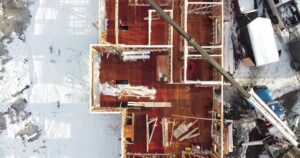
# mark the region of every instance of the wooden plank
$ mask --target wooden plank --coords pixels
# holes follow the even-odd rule
[[[164,107],[171,107],[171,103],[169,102],[130,102],[129,101],[128,106],[141,107],[157,107],[155,108]]]
[[[162,121],[162,132],[163,140],[162,142],[163,146],[167,147],[168,146],[170,145],[169,140],[169,135],[168,124],[169,126],[168,120],[167,118],[163,118]]]
[[[230,44],[229,40],[231,39],[230,36],[231,35],[230,32],[230,24],[229,22],[225,22],[224,25],[225,30],[224,35],[225,40],[224,49],[224,69],[228,72],[230,72],[230,64],[231,66],[230,61],[231,63],[230,56]]]
[[[99,21],[96,21],[92,22],[92,24],[98,31],[99,29]]]

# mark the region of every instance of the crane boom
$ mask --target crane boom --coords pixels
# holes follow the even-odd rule
[[[189,44],[195,48],[195,50],[202,54],[203,57],[226,78],[241,94],[244,98],[248,101],[267,119],[271,122],[273,126],[277,128],[284,138],[290,142],[293,145],[298,147],[298,143],[296,139],[295,135],[285,123],[266,105],[254,92],[250,90],[249,92],[239,85],[235,79],[220,66],[195,40],[194,38],[193,38],[186,32],[168,15],[152,0],[146,0],[170,25],[182,36],[186,39]]]

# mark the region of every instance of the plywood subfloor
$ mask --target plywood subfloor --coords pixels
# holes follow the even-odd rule
[[[191,145],[199,145],[204,148],[209,149],[211,148],[211,134],[210,136],[211,121],[199,121],[193,128],[199,127],[200,136],[187,140],[180,142],[173,137],[173,142],[170,147],[162,147],[162,131],[161,122],[163,117],[169,118],[171,122],[174,118],[173,115],[179,115],[211,118],[211,114],[208,112],[212,110],[212,88],[202,88],[180,85],[173,87],[169,87],[166,89],[173,89],[168,91],[168,95],[159,94],[159,98],[160,96],[173,103],[171,108],[143,108],[138,110],[134,109],[127,111],[130,112],[135,113],[135,115],[140,115],[144,116],[147,114],[152,117],[158,117],[158,125],[155,131],[153,139],[149,146],[149,152],[153,153],[158,152],[173,153],[179,157],[181,151],[185,149],[185,147],[191,147]],[[135,119],[143,119],[135,121],[139,124],[135,129],[136,136],[135,139],[136,140],[133,145],[127,145],[127,152],[140,152],[146,150],[146,146],[145,141],[142,135],[146,135],[145,132],[146,123],[144,119],[140,118]],[[194,120],[184,120],[180,118],[176,118],[176,127],[184,121],[190,122]],[[171,126],[169,129],[171,134]]]
[[[188,17],[188,33],[193,36],[193,38],[197,41],[199,45],[204,46],[210,45],[210,42],[212,42],[212,35],[213,37],[212,30],[213,28],[212,21],[209,17],[209,15],[190,14]]]
[[[211,148],[212,143],[210,133],[211,121],[200,121],[194,126],[199,128],[200,136],[181,142],[173,138],[173,144],[169,147],[162,147],[162,134],[161,119],[164,117],[172,119],[174,114],[181,115],[210,118],[213,101],[213,88],[205,87],[197,87],[190,85],[172,85],[161,82],[157,82],[156,63],[156,56],[160,53],[152,53],[150,60],[123,63],[118,56],[112,55],[102,57],[100,68],[100,79],[101,83],[108,82],[112,80],[128,80],[131,85],[142,85],[157,89],[157,94],[155,100],[142,100],[146,101],[171,102],[172,108],[149,108],[129,109],[128,113],[135,113],[135,141],[133,145],[127,145],[127,152],[138,153],[146,153],[146,115],[158,118],[158,125],[154,133],[153,139],[149,145],[149,153],[174,153],[179,157],[180,153],[186,147],[193,145],[199,145],[207,149]],[[148,10],[151,7],[128,7],[128,0],[120,0],[119,18],[122,25],[127,25],[129,29],[125,31],[120,31],[119,38],[120,43],[131,44],[148,44],[148,23],[145,19],[148,15]],[[197,15],[193,16],[189,16],[189,33],[202,45],[208,45],[212,40],[212,28],[211,21],[208,16],[202,16]],[[174,82],[180,82],[181,69],[183,66],[183,51],[179,49],[183,45],[183,41],[178,33],[174,30],[173,39],[173,76]],[[151,44],[163,44],[167,43],[169,26],[162,20],[156,20],[152,24]],[[108,30],[108,42],[115,43],[114,24],[114,0],[106,0],[107,4]],[[210,80],[212,77],[212,68],[206,63],[200,65],[206,65],[197,69],[196,79]],[[113,97],[101,96],[101,106],[116,107],[117,98]],[[181,1],[174,1],[174,19],[177,23],[181,23]],[[176,127],[184,120],[176,118]],[[185,120],[189,122],[193,120]]]
[[[128,30],[119,30],[119,43],[130,45],[144,45],[148,44],[148,19],[147,21],[148,15],[148,10],[153,8],[149,7],[151,6],[136,7],[128,5],[128,0],[119,0],[119,21],[118,19],[119,26],[121,25],[128,26]],[[167,44],[169,32],[168,30],[169,26],[162,18],[158,20],[153,20],[152,23],[151,44],[155,45],[162,44]],[[107,9],[106,9],[108,21],[107,34],[107,40],[111,43],[115,43],[115,16],[114,12],[115,0],[106,0]]]
[[[219,81],[221,80],[221,76],[220,74],[207,60],[203,59],[199,59],[197,60],[188,60],[187,78],[188,80],[199,81]],[[220,65],[221,63],[221,59],[216,57],[214,58]]]

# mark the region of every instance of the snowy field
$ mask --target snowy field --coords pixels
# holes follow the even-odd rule
[[[117,114],[103,115],[89,113],[88,99],[89,91],[89,74],[88,68],[89,44],[97,43],[98,37],[97,30],[90,24],[98,19],[98,1],[86,0],[37,0],[30,6],[30,10],[32,17],[24,37],[25,40],[21,40],[14,32],[11,39],[4,40],[4,45],[11,58],[6,64],[0,67],[1,72],[0,81],[0,117],[0,158],[117,158],[121,152],[121,144],[119,139],[121,136],[121,116]],[[26,99],[23,103],[15,103],[19,99]]]

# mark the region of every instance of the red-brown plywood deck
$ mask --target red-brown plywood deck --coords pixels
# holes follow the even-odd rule
[[[128,0],[119,0],[119,21],[123,25],[127,25],[129,29],[124,31],[120,30],[119,33],[119,43],[122,43],[132,45],[144,45],[148,44],[148,20],[144,19],[148,17],[148,11],[152,7],[138,7],[128,6]],[[188,16],[188,31],[196,40],[201,45],[211,45],[210,42],[212,42],[212,20],[208,17],[214,15],[204,15],[192,14]],[[174,82],[180,82],[180,77],[181,69],[183,66],[183,53],[180,49],[180,45],[184,44],[180,40],[180,35],[174,30],[173,37],[173,78]],[[151,45],[157,45],[168,44],[169,28],[168,24],[162,19],[152,21]],[[114,10],[115,0],[106,0],[107,6],[108,30],[108,34],[107,38],[109,43],[115,43]],[[181,15],[180,1],[174,1],[173,16],[175,21],[180,24],[181,22]],[[166,10],[170,8],[165,7]]]
[[[203,59],[200,59],[196,60],[188,60],[188,64],[187,77],[188,80],[199,81],[219,81],[221,80],[221,76],[220,74],[207,60]],[[221,60],[218,58],[213,58],[220,64],[221,64]]]
[[[182,150],[192,144],[196,144],[208,148],[211,146],[210,129],[210,121],[199,121],[197,125],[200,129],[200,136],[183,142],[179,142],[174,139],[174,142],[172,146],[165,148],[162,145],[161,119],[164,117],[171,118],[173,114],[189,116],[202,117],[210,118],[211,116],[208,112],[212,110],[213,92],[212,88],[198,87],[187,85],[174,85],[156,81],[156,56],[167,53],[152,53],[150,60],[131,62],[124,62],[120,60],[118,56],[111,55],[107,56],[103,55],[100,67],[101,69],[100,79],[101,83],[108,82],[112,80],[128,80],[131,85],[142,85],[155,88],[157,92],[155,100],[145,100],[148,101],[167,102],[171,102],[172,106],[171,108],[144,108],[137,110],[129,110],[129,112],[134,112],[136,116],[135,129],[135,141],[133,145],[127,145],[127,152],[146,152],[146,122],[145,118],[147,113],[149,117],[158,117],[158,125],[155,130],[153,138],[149,146],[149,152],[157,153],[170,152],[179,155]],[[116,107],[117,97],[101,96],[100,101],[101,107],[111,106]],[[129,101],[136,101],[133,98]],[[176,123],[181,123],[178,119]]]
[[[212,42],[212,21],[209,17],[209,15],[205,15],[191,14],[192,15],[188,15],[188,27],[187,29],[189,34],[191,34],[194,38],[199,44],[199,45],[203,45],[205,46],[210,45],[210,42]]]
[[[119,25],[124,25],[128,26],[128,30],[119,30],[119,43],[130,45],[143,45],[148,44],[148,10],[153,8],[146,6],[140,7],[128,6],[128,0],[119,0]],[[152,23],[151,44],[155,45],[162,44],[167,44],[168,36],[168,31],[169,25],[162,19],[157,20],[153,20]],[[109,43],[115,43],[115,17],[114,10],[115,0],[106,0],[107,10],[108,26],[107,30],[108,34],[107,39]],[[167,7],[163,9],[168,9]]]
[[[135,118],[137,125],[135,129],[135,141],[133,145],[127,145],[127,152],[131,152],[135,153],[140,152],[146,152],[146,140],[144,136],[146,135],[146,127],[145,116],[147,113],[149,117],[158,117],[158,125],[155,130],[153,138],[149,146],[149,153],[172,153],[178,156],[180,155],[181,151],[185,149],[185,147],[189,147],[192,145],[199,145],[204,148],[211,149],[211,138],[210,134],[211,121],[200,121],[192,128],[199,127],[200,136],[187,140],[180,142],[173,137],[173,142],[170,147],[162,147],[162,132],[161,121],[163,117],[169,118],[173,119],[172,115],[180,115],[210,118],[211,114],[208,112],[212,110],[212,88],[198,88],[190,86],[180,85],[170,85],[169,90],[170,88],[169,95],[164,96],[166,99],[172,102],[172,108],[143,108],[139,110],[132,109],[128,111],[134,113],[139,116]],[[176,120],[176,127],[185,120],[178,118]],[[187,120],[187,122],[193,121],[195,120]],[[160,93],[159,96],[163,96]]]
[[[170,26],[168,24],[164,19],[160,18],[161,19],[152,21],[151,26],[151,45],[168,45],[168,37],[170,37],[170,33],[169,30]]]
[[[158,118],[157,126],[152,140],[149,146],[149,153],[172,153],[179,156],[182,150],[193,145],[200,145],[201,147],[209,149],[212,143],[210,130],[211,126],[211,121],[199,121],[194,127],[199,127],[200,136],[181,142],[173,138],[173,144],[166,148],[162,146],[162,132],[161,119],[164,117],[173,119],[172,114],[209,118],[211,117],[210,111],[212,110],[213,98],[213,88],[207,87],[196,87],[192,85],[172,85],[157,81],[156,64],[156,55],[168,54],[165,52],[158,53],[156,52],[151,54],[150,60],[130,62],[125,62],[121,61],[119,56],[115,55],[103,56],[101,61],[100,70],[100,82],[103,83],[113,80],[128,80],[131,85],[141,85],[157,89],[156,99],[152,100],[148,99],[143,99],[143,101],[171,102],[172,108],[152,108],[128,109],[128,113],[135,113],[134,144],[126,146],[127,152],[136,153],[146,153],[146,115]],[[119,31],[119,43],[131,45],[144,45],[148,44],[148,21],[144,19],[148,16],[148,11],[151,7],[136,7],[128,6],[128,0],[119,0],[119,19],[120,25],[127,25],[129,30]],[[188,32],[202,45],[209,45],[212,40],[212,21],[208,15],[189,15],[188,20]],[[173,39],[173,78],[174,82],[180,82],[180,72],[183,65],[183,53],[179,46],[183,44],[178,33],[174,30]],[[169,33],[169,25],[162,19],[152,21],[151,45],[167,44]],[[195,74],[188,75],[188,79],[195,80],[210,80],[214,78],[213,68],[204,60],[197,60],[195,64],[197,65]],[[109,43],[115,43],[114,10],[115,0],[106,0],[106,5],[108,22],[107,39]],[[117,98],[113,97],[100,95],[100,103],[102,107],[117,107]],[[181,1],[174,1],[173,16],[175,21],[180,24],[181,22]],[[176,119],[176,127],[184,120]],[[132,101],[137,101],[133,98],[128,98]],[[167,7],[163,9],[171,9]]]
[[[174,89],[177,85],[170,85],[163,82],[157,82],[156,61],[156,56],[161,55],[167,55],[167,53],[152,53],[150,59],[144,61],[140,60],[133,62],[123,62],[118,55],[109,55],[108,58],[105,54],[102,58],[100,68],[100,82],[102,83],[109,82],[113,80],[128,80],[131,85],[139,86],[142,85],[147,86],[151,88],[159,89],[157,97],[156,97],[155,101],[168,101],[164,96],[171,94]],[[193,73],[191,73],[191,79],[210,80],[213,78],[213,67],[205,60],[191,60],[195,65],[195,69]],[[102,96],[102,101],[104,102],[106,97],[109,101],[112,97],[107,97]],[[103,106],[108,106],[104,104],[100,104]],[[170,98],[174,97],[176,96],[170,96]],[[185,92],[188,93],[190,92]]]
[[[183,68],[184,63],[183,58],[182,59],[184,53],[180,49],[180,48],[183,43],[183,39],[181,42],[180,34],[176,31],[174,31],[173,36],[173,72],[173,81],[176,82],[180,82],[180,73],[182,66]],[[173,18],[175,22],[177,22],[179,25],[181,22],[181,5],[180,1],[175,1],[174,4],[174,9],[173,7],[174,13]]]

